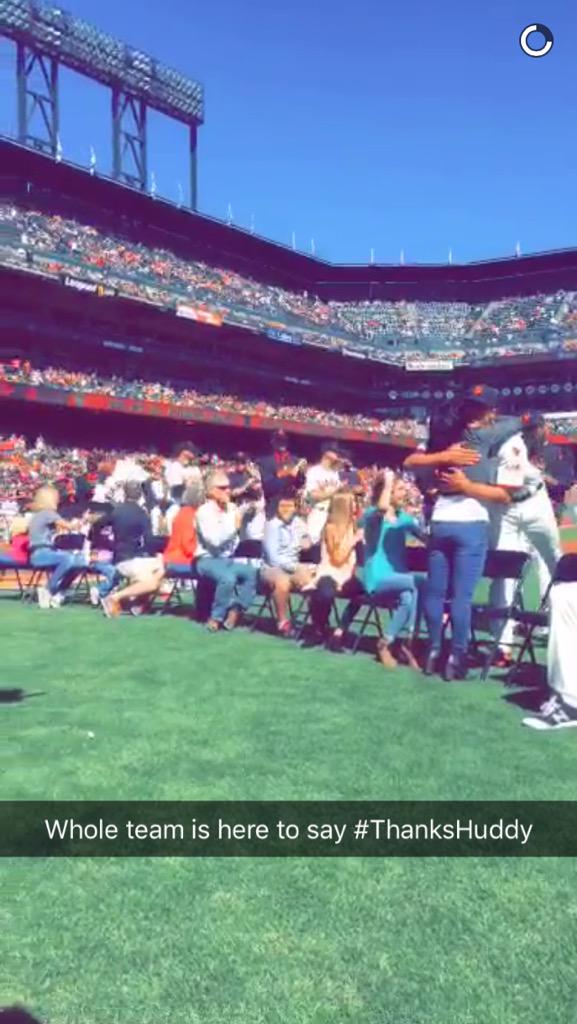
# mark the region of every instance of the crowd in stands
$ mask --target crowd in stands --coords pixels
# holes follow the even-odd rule
[[[569,437],[575,437],[577,434],[577,412],[575,413],[557,416],[553,415],[547,415],[547,420],[550,431],[554,434]]]
[[[3,528],[5,533],[8,519],[14,510],[24,511],[38,487],[56,483],[65,506],[77,507],[93,499],[105,501],[119,495],[126,480],[133,479],[143,483],[148,479],[163,481],[163,503],[170,497],[172,488],[180,488],[190,477],[197,479],[216,469],[260,477],[258,462],[243,454],[242,469],[238,469],[238,458],[230,458],[213,451],[198,452],[193,444],[183,444],[172,458],[163,456],[155,450],[129,451],[124,448],[103,448],[64,447],[49,443],[40,434],[31,445],[22,434],[0,437],[0,508],[4,517]],[[348,479],[359,480],[364,493],[369,493],[378,470],[376,464],[353,469],[349,456],[343,453],[343,471]],[[413,486],[410,493],[411,507],[418,512],[422,503],[419,490]],[[158,533],[166,532],[168,526],[160,516]]]
[[[408,358],[441,355],[455,363],[493,361],[497,358],[571,350],[577,346],[577,293],[560,291],[555,294],[505,299],[480,306],[451,302],[325,302],[306,292],[300,293],[264,283],[222,267],[211,266],[199,260],[186,260],[165,249],[154,248],[102,232],[73,220],[5,205],[0,205],[0,251],[3,261],[32,265],[50,274],[70,273],[109,285],[120,293],[173,308],[180,302],[191,303],[199,309],[215,313],[229,322],[265,329],[267,325],[284,328],[304,341],[334,347],[359,348],[389,362],[404,363]]]
[[[292,404],[281,397],[274,403],[261,397],[226,393],[227,389],[214,379],[195,389],[184,385],[180,388],[168,382],[123,379],[117,376],[107,377],[97,373],[56,367],[37,368],[25,360],[16,359],[0,365],[0,379],[13,383],[50,387],[88,394],[105,394],[110,396],[198,408],[208,408],[216,412],[248,415],[282,421],[308,422],[325,426],[352,429],[387,436],[407,436],[423,440],[426,436],[426,425],[410,418],[398,419],[379,419],[359,413],[349,413],[312,407],[306,404]]]

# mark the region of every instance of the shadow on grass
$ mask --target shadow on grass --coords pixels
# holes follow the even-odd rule
[[[24,1009],[17,1007],[13,1007],[11,1008],[0,1008],[0,1024],[42,1024],[38,1019],[34,1017]]]
[[[0,688],[0,705],[5,704],[12,704],[21,703],[28,699],[44,695],[42,691],[32,692],[27,692],[21,688]],[[3,1019],[0,1014],[0,1024],[3,1024]]]
[[[509,691],[503,696],[503,700],[524,710],[537,711],[550,694],[547,684],[547,671],[545,665],[536,665],[527,664],[519,666],[512,680],[505,677],[505,684]]]

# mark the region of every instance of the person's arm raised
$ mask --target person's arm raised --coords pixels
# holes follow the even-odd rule
[[[384,484],[379,498],[377,502],[376,507],[380,513],[386,513],[390,510],[392,492],[395,476],[394,472],[391,470],[385,470],[382,475],[384,479]]]

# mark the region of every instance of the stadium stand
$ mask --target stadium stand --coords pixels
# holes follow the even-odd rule
[[[5,204],[0,207],[0,256],[5,265],[24,266],[46,275],[77,275],[79,288],[96,282],[120,294],[174,309],[176,314],[217,326],[224,322],[265,330],[272,328],[294,334],[300,342],[386,353],[387,362],[403,364],[411,356],[442,356],[456,363],[494,361],[518,354],[572,352],[577,349],[577,292],[568,291],[495,301],[475,306],[466,303],[422,302],[324,302],[308,292],[299,293],[260,282],[230,269],[195,260],[185,260],[166,249],[148,247],[121,236],[108,234],[80,221]]]
[[[41,386],[83,394],[99,394],[154,403],[163,403],[173,406],[196,408],[208,408],[218,412],[255,415],[283,422],[309,422],[326,426],[356,429],[385,436],[402,435],[424,440],[427,434],[427,425],[413,419],[381,420],[358,413],[352,414],[302,405],[291,405],[278,395],[274,403],[262,396],[227,395],[226,388],[216,380],[206,383],[204,391],[200,383],[196,388],[175,386],[167,381],[126,380],[117,376],[106,378],[97,373],[50,366],[45,368],[33,367],[30,362],[16,359],[4,365],[0,362],[0,382]]]

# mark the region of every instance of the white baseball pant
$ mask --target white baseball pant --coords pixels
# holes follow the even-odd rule
[[[559,531],[550,499],[546,489],[542,488],[536,494],[522,502],[512,504],[505,509],[494,514],[492,522],[492,547],[500,550],[534,552],[539,556],[538,572],[541,597],[546,591],[561,554]],[[496,607],[505,607],[512,602],[516,584],[514,580],[494,580],[491,586],[489,602]],[[514,620],[508,620],[502,625],[498,625],[500,648],[504,649],[512,646],[514,639]]]

